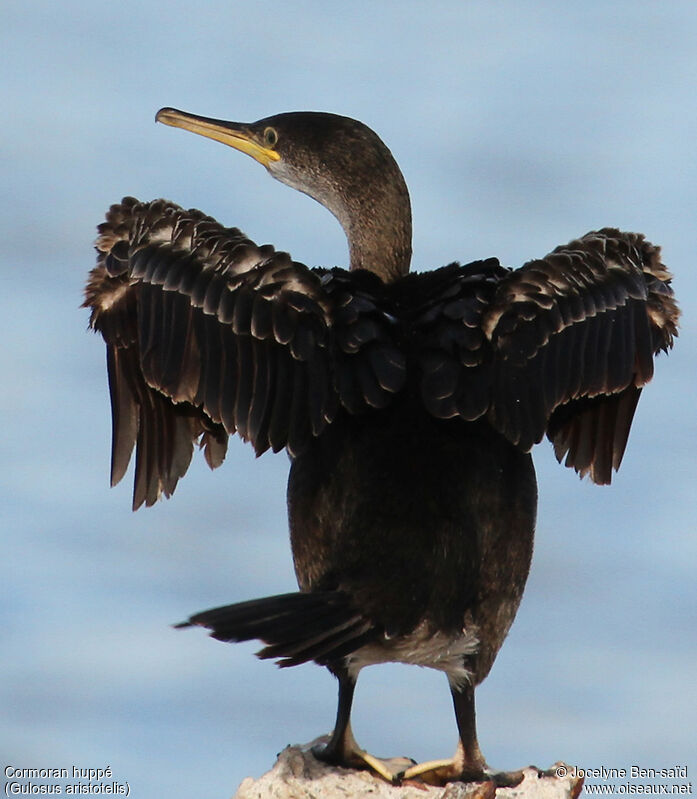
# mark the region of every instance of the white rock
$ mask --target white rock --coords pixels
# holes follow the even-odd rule
[[[533,768],[524,769],[524,780],[514,788],[496,788],[492,782],[469,783],[451,783],[444,787],[437,787],[415,782],[395,787],[369,772],[332,767],[317,760],[309,751],[318,741],[302,746],[290,746],[281,752],[273,768],[257,780],[246,778],[241,784],[233,799],[347,799],[369,797],[373,799],[495,799],[577,799],[582,787],[582,779],[573,777],[542,776]],[[573,769],[562,764],[554,764],[568,775],[573,774]]]

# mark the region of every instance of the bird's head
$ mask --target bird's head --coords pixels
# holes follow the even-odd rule
[[[249,155],[264,166],[278,180],[314,198],[334,214],[341,224],[348,238],[352,268],[367,268],[377,272],[387,281],[408,272],[411,252],[411,215],[408,191],[400,170],[386,145],[369,127],[356,120],[332,114],[316,112],[293,112],[280,114],[249,123],[232,122],[195,115],[170,108],[163,108],[156,114],[157,121],[194,132],[225,144]]]

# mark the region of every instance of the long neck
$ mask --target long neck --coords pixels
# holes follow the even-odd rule
[[[412,249],[412,225],[410,199],[404,180],[395,163],[395,170],[388,173],[382,172],[379,180],[369,180],[344,197],[343,207],[335,214],[342,225],[348,240],[351,270],[363,268],[375,272],[385,282],[391,282],[408,273],[410,265]]]
[[[364,269],[374,272],[385,282],[391,282],[408,273],[410,267],[412,227],[409,193],[400,169],[389,150],[374,132],[357,121],[331,115],[319,115],[330,131],[310,126],[303,131],[310,144],[298,136],[303,146],[289,147],[286,157],[269,163],[266,168],[276,179],[314,198],[336,217],[347,236],[350,258],[350,269]]]
[[[273,173],[277,178],[314,198],[332,213],[340,223],[347,237],[350,257],[350,269],[364,269],[374,272],[385,282],[391,282],[408,273],[411,258],[412,225],[409,193],[400,169],[387,147],[368,129],[363,128],[371,137],[358,154],[349,147],[337,146],[325,160],[334,168],[326,168],[326,164],[317,165],[298,174],[278,167]]]

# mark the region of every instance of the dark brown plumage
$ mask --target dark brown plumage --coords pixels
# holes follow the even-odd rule
[[[411,217],[407,189],[393,157],[375,134],[359,122],[324,114],[283,114],[244,126],[162,109],[159,120],[215,138],[252,155],[279,179],[319,200],[341,221],[349,242],[351,269],[310,269],[268,246],[258,247],[240,232],[163,200],[142,204],[129,197],[111,208],[99,230],[97,264],[88,281],[85,304],[92,309],[91,324],[106,340],[113,421],[112,484],[123,478],[132,450],[137,449],[133,508],[171,494],[188,467],[196,441],[212,468],[223,462],[228,436],[237,432],[259,452],[287,448],[292,458],[288,497],[292,547],[300,592],[220,608],[191,617],[222,640],[262,639],[266,645],[260,654],[291,666],[311,659],[329,667],[339,680],[339,707],[334,734],[319,756],[332,762],[370,767],[390,778],[420,775],[429,780],[480,778],[488,771],[475,737],[474,688],[487,674],[515,616],[530,565],[537,491],[529,450],[547,434],[559,460],[602,485],[620,465],[641,388],[652,378],[654,354],[671,347],[679,313],[658,250],[640,235],[608,229],[590,233],[513,272],[492,259],[410,275]],[[348,722],[355,681],[361,666],[391,659],[442,669],[449,678],[460,738],[454,761],[402,769],[374,759],[355,745]],[[516,773],[496,776],[502,784],[516,781]]]

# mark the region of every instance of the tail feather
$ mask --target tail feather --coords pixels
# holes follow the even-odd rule
[[[257,655],[262,659],[277,658],[283,658],[278,662],[281,667],[294,666],[312,660],[323,665],[330,661],[334,661],[354,651],[374,637],[375,632],[374,628],[370,622],[359,617],[333,629],[320,634],[307,641],[300,641],[293,645],[283,645],[275,644],[264,647]]]
[[[280,667],[293,666],[312,660],[322,665],[337,661],[375,638],[378,632],[373,624],[354,609],[348,596],[341,591],[304,593],[298,592],[274,596],[211,609],[197,614],[176,627],[202,626],[210,630],[210,635],[217,640],[235,642],[258,639],[267,645],[256,654],[262,659],[276,658]]]

